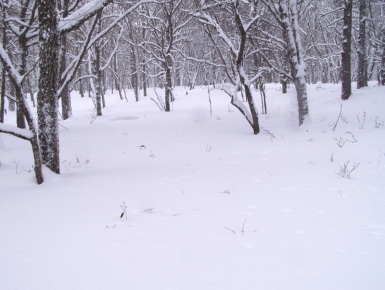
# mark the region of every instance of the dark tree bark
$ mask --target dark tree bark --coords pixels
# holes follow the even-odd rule
[[[24,113],[24,115],[27,121],[29,128],[29,129],[32,133],[32,137],[29,140],[31,144],[33,154],[34,158],[34,170],[36,178],[37,183],[39,184],[43,183],[44,180],[42,172],[42,159],[40,147],[39,145],[37,131],[35,127],[34,121],[30,113],[25,104],[26,100],[22,99],[19,105]],[[19,94],[23,95],[22,91],[21,86],[16,84],[13,80],[15,87],[16,91],[20,91]]]
[[[97,43],[94,48],[95,56],[94,55],[92,66],[93,70],[93,74],[96,76],[95,81],[95,94],[96,110],[97,116],[102,116],[102,74],[100,66],[100,49],[98,43]],[[101,30],[101,13],[100,11],[97,17],[98,17],[96,29],[96,30],[99,34]]]
[[[59,97],[60,100],[61,98],[62,110],[62,116],[63,120],[65,120],[71,118],[72,114],[72,106],[71,102],[70,91],[67,84],[63,88]],[[67,63],[67,33],[61,33],[60,36],[60,65],[59,76],[61,76],[64,71],[65,71]],[[62,0],[62,4],[60,8],[61,8],[63,15],[63,17],[67,17],[68,15],[69,0]],[[62,85],[62,81],[60,85]]]
[[[380,81],[381,85],[385,86],[385,24],[382,28],[382,57],[381,62],[380,77]]]
[[[13,99],[9,98],[8,99],[8,110],[12,112],[14,112],[16,109],[16,103]],[[9,91],[10,95],[14,97],[16,95],[14,86],[13,86],[12,82],[10,83],[9,84]]]
[[[40,67],[38,106],[39,142],[40,140],[42,162],[51,170],[56,173],[60,174],[59,143],[58,120],[58,109],[56,93],[58,82],[58,57],[59,41],[56,6],[56,1],[48,0],[38,0],[39,10],[38,14],[39,22],[39,30],[40,60],[39,69]]]
[[[142,52],[143,53],[142,64],[142,76],[143,94],[145,98],[147,95],[147,78],[146,73],[147,75],[146,68],[146,52],[144,48]],[[144,28],[142,31],[142,36],[144,40],[146,36],[146,31]]]
[[[258,134],[260,130],[258,113],[250,87],[251,82],[245,68],[245,61],[247,53],[246,48],[246,43],[248,39],[248,32],[253,24],[257,21],[258,17],[251,19],[246,25],[242,15],[243,10],[239,1],[223,2],[223,7],[227,14],[217,18],[213,10],[206,10],[202,9],[202,3],[196,2],[199,6],[199,11],[195,15],[202,22],[207,25],[207,34],[209,38],[214,45],[224,65],[228,63],[220,51],[220,47],[213,37],[210,27],[214,30],[219,38],[226,46],[230,55],[231,63],[229,70],[225,69],[225,72],[231,82],[235,85],[235,89],[228,89],[224,86],[221,86],[231,98],[231,104],[238,109],[245,118],[253,130],[253,134]],[[239,99],[238,94],[243,88],[249,108]],[[228,22],[234,24],[233,30],[228,32],[227,25]],[[191,81],[193,86],[195,82],[197,71]],[[226,34],[227,32],[231,33],[231,38]],[[229,19],[222,19],[224,17]],[[225,20],[223,22],[218,20]]]
[[[163,51],[164,55],[164,59],[165,79],[165,111],[168,112],[171,110],[170,104],[172,100],[172,68],[173,64],[171,55],[174,44],[174,33],[173,20],[174,0],[172,0],[168,6],[164,6],[165,16],[166,17],[165,22],[167,23],[166,28],[166,40],[167,40],[165,49]]]
[[[118,75],[117,62],[117,54],[115,53],[113,57],[113,61],[112,66],[113,64],[113,70],[111,74],[112,76],[112,83],[111,87],[112,93],[113,95],[113,89],[115,85],[115,89],[118,91],[120,99],[122,100],[124,99],[122,93],[121,87],[120,84],[120,80]]]
[[[26,128],[26,126],[24,116],[23,107],[21,104],[23,100],[24,96],[22,91],[17,89],[15,90],[16,98],[16,119],[17,127],[22,129]],[[20,71],[21,73],[22,75],[22,71]]]
[[[20,75],[24,75],[26,72],[27,63],[27,59],[29,52],[29,48],[27,44],[28,40],[27,34],[33,21],[36,6],[33,7],[30,19],[27,19],[27,13],[29,9],[29,5],[30,1],[23,1],[20,13],[20,20],[24,23],[28,23],[28,26],[22,26],[20,30],[22,32],[18,36],[18,40],[21,52],[20,53],[20,62],[19,71]],[[22,103],[22,99],[25,97],[22,90],[15,89],[16,96],[17,102],[17,127],[22,128],[26,128]]]
[[[4,123],[5,105],[6,82],[6,76],[7,76],[4,62],[2,60],[1,86],[0,105],[0,123]],[[1,12],[3,20],[1,23],[2,35],[2,43],[5,48],[7,44],[7,39],[5,23],[4,21],[6,18],[5,10],[5,6],[3,6]]]
[[[287,92],[287,86],[288,78],[284,75],[282,76],[281,76],[282,92],[284,94],[288,93]]]
[[[144,97],[148,96],[147,95],[147,82],[146,69],[145,58],[143,58],[142,73],[142,77],[143,93]]]
[[[33,107],[36,107],[36,103],[34,95],[33,89],[30,82],[30,79],[31,78],[27,77],[27,84],[28,90],[30,94],[30,100],[32,101],[33,105]]]
[[[18,103],[19,110],[24,113],[23,119],[24,121],[24,115],[26,120],[29,127],[29,131],[22,128],[11,128],[10,130],[8,126],[0,126],[0,132],[7,133],[26,140],[30,141],[32,148],[34,159],[34,169],[36,177],[37,183],[40,184],[43,182],[42,166],[42,162],[40,149],[39,145],[38,136],[34,121],[33,116],[28,108],[28,105],[26,100],[23,96]],[[23,64],[23,58],[18,70],[14,67],[7,53],[4,48],[7,41],[5,32],[2,41],[0,44],[0,56],[4,72],[6,70],[9,76],[10,81],[12,90],[13,90],[12,95],[20,96],[24,95],[22,88],[23,77],[20,72],[24,73],[25,69],[25,61]],[[26,6],[23,7],[28,7],[28,0],[27,2],[23,2]]]
[[[241,83],[245,90],[246,99],[249,105],[250,113],[252,118],[252,122],[249,122],[253,130],[253,134],[258,134],[260,131],[258,114],[251,91],[248,81],[247,83],[245,77],[244,61],[245,55],[245,50],[247,35],[242,22],[240,14],[238,14],[236,9],[234,9],[235,13],[234,12],[235,19],[240,37],[240,42],[238,54],[236,57],[236,70],[239,77]]]
[[[6,81],[6,71],[4,67],[4,65],[2,69],[1,82],[1,87],[0,104],[0,123],[4,123],[5,105],[5,99]]]
[[[342,60],[341,67],[342,94],[341,97],[343,100],[347,100],[350,96],[352,92],[351,83],[351,50],[352,28],[352,14],[353,0],[344,0],[344,5],[343,26],[342,55],[341,62]]]
[[[134,92],[136,102],[140,101],[139,100],[138,78],[138,73],[136,61],[136,53],[135,48],[132,44],[131,47],[131,57],[130,61],[131,73],[131,82]],[[133,39],[133,35],[131,31],[130,34],[131,39]]]
[[[26,100],[22,99],[19,105],[24,113],[25,111],[25,116],[27,123],[29,127],[28,137],[24,134],[19,134],[14,130],[3,130],[0,126],[0,132],[10,134],[28,141],[31,143],[34,160],[34,170],[37,183],[39,184],[43,183],[44,180],[42,172],[42,165],[41,154],[38,139],[37,132],[33,118],[30,112],[27,108]],[[21,84],[16,82],[16,81],[12,76],[11,79],[12,83],[16,91],[20,90],[19,94],[22,94]]]
[[[357,90],[363,87],[368,86],[367,75],[366,52],[366,27],[367,9],[366,4],[367,0],[359,0],[359,29],[358,54],[358,60],[357,83]]]
[[[168,112],[171,110],[171,106],[170,105],[171,101],[171,97],[172,83],[171,73],[172,67],[172,62],[171,55],[166,55],[165,70],[166,74],[165,94],[165,111]]]
[[[83,80],[79,80],[79,91],[81,98],[84,98],[85,97],[84,93],[85,89],[84,87]],[[81,77],[82,75],[82,66],[79,66],[79,69],[77,73],[78,73],[78,77]]]

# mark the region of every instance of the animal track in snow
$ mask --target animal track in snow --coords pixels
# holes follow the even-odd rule
[[[385,237],[385,227],[384,225],[370,224],[366,224],[367,227],[369,231],[368,231],[370,235],[377,237]]]

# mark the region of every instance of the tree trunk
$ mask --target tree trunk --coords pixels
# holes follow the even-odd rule
[[[84,98],[85,97],[84,92],[85,89],[84,88],[83,80],[79,80],[79,91],[81,98]],[[78,76],[81,77],[82,73],[82,66],[79,67]]]
[[[303,55],[302,43],[300,37],[298,29],[299,29],[298,20],[298,9],[296,3],[290,1],[290,6],[288,7],[286,0],[280,0],[279,5],[279,9],[281,20],[281,25],[283,29],[283,33],[284,39],[287,45],[287,58],[290,64],[291,74],[296,89],[298,106],[298,111],[299,125],[302,125],[309,112],[307,98],[305,63]]]
[[[258,134],[260,131],[258,114],[252,93],[249,86],[250,82],[245,80],[249,77],[245,73],[244,63],[246,42],[247,35],[242,22],[241,17],[237,10],[234,15],[240,37],[239,49],[237,55],[234,55],[235,64],[236,72],[238,76],[240,84],[244,87],[245,91],[246,99],[248,103],[251,116],[251,121],[246,117],[253,130],[253,134]],[[242,112],[241,107],[237,108],[246,116],[244,112]],[[236,90],[233,94],[237,94]]]
[[[16,104],[14,100],[9,98],[8,99],[8,107],[9,111],[14,112],[16,109]],[[15,97],[16,93],[15,92],[15,88],[13,84],[11,83],[10,82],[9,88],[9,92],[12,97]]]
[[[39,30],[40,62],[39,66],[40,70],[39,84],[38,109],[39,139],[41,148],[41,152],[42,162],[51,170],[56,173],[60,173],[59,144],[58,117],[58,110],[56,93],[58,81],[58,50],[59,42],[57,22],[56,1],[46,0],[39,0],[38,19],[39,17]]]
[[[95,94],[96,110],[97,116],[102,116],[102,91],[101,80],[100,59],[100,51],[97,45],[95,48],[95,57],[93,60],[93,64],[92,66],[94,71],[93,72],[96,77],[95,80]]]
[[[2,60],[1,86],[0,103],[0,123],[4,123],[5,105],[6,82],[6,75],[7,77],[5,65]],[[5,23],[6,15],[5,10],[5,6],[3,6],[1,11],[2,17],[1,25],[2,35],[2,43],[4,47],[4,49],[7,45],[7,39]]]
[[[24,116],[23,107],[21,104],[23,100],[24,96],[23,92],[20,90],[16,90],[16,101],[17,99],[16,113],[17,119],[16,117],[17,126],[18,128],[22,128],[22,129],[26,128],[26,126]]]
[[[172,81],[171,78],[171,58],[168,54],[166,57],[166,61],[164,65],[165,67],[166,74],[165,95],[165,111],[168,112],[171,110],[170,104],[171,100]]]
[[[62,109],[62,116],[63,120],[66,120],[72,117],[72,107],[70,93],[68,86],[67,84],[62,90],[60,95],[59,98],[61,99]],[[66,67],[66,62],[67,42],[67,38],[66,34],[62,34],[60,37],[60,75],[65,71]]]
[[[341,73],[342,89],[342,93],[341,98],[346,101],[350,96],[352,92],[351,83],[351,50],[352,28],[352,12],[353,0],[344,0],[344,8],[343,25],[342,54]]]
[[[18,104],[21,108],[21,109],[25,114],[23,117],[24,119],[24,116],[27,121],[29,129],[32,133],[32,137],[30,140],[31,145],[34,159],[34,170],[37,183],[39,184],[43,183],[44,180],[42,172],[42,157],[40,147],[39,145],[37,132],[34,121],[32,115],[30,115],[30,111],[27,107],[26,100],[22,99],[21,103]],[[19,91],[19,94],[22,94],[21,85],[18,86],[14,81],[16,92]]]
[[[284,94],[288,93],[287,92],[287,84],[288,78],[284,75],[282,76],[281,76],[282,92]]]
[[[4,64],[2,68],[1,84],[1,88],[0,103],[0,123],[4,123],[5,105],[5,99],[6,81],[6,70]]]
[[[97,116],[102,116],[102,79],[100,65],[100,51],[99,44],[96,44],[94,48],[95,54],[92,67],[93,69],[93,73],[96,77],[95,82],[95,92],[96,112]],[[101,21],[100,16],[101,12],[99,12],[97,25],[96,30],[99,34],[101,30]]]
[[[249,105],[250,112],[252,117],[252,122],[251,124],[253,131],[254,134],[258,134],[260,131],[259,124],[258,113],[256,109],[256,105],[254,104],[254,100],[249,86],[246,84],[242,85],[244,86],[246,98]]]
[[[131,66],[131,81],[134,92],[136,102],[140,101],[139,100],[138,80],[137,66],[136,63],[136,55],[134,46],[131,46],[131,62],[130,60]],[[131,36],[132,38],[132,34],[131,32]]]
[[[142,68],[142,76],[143,94],[145,98],[147,95],[147,86],[146,63],[146,51],[144,48],[142,52],[143,54],[142,63],[143,61]],[[145,39],[146,35],[146,31],[143,27],[142,34],[143,39]]]
[[[381,64],[380,77],[380,81],[381,85],[385,86],[385,24],[382,28],[382,57]]]
[[[367,16],[366,1],[368,0],[359,0],[359,30],[358,53],[358,60],[357,83],[357,90],[363,87],[368,86],[367,75],[366,52],[366,20]]]
[[[165,112],[169,112],[171,111],[172,91],[172,80],[171,76],[172,64],[172,60],[170,55],[168,53],[165,57],[166,61],[164,64],[165,69],[166,73],[166,84],[164,88],[165,90]]]
[[[146,67],[145,60],[143,57],[143,62],[142,69],[143,73],[142,74],[143,90],[143,94],[145,98],[147,95],[147,84]]]

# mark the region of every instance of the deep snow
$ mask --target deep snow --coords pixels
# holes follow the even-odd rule
[[[340,101],[340,85],[311,85],[308,89],[310,119],[304,126],[298,127],[294,86],[286,96],[280,93],[278,85],[267,85],[268,115],[260,115],[261,133],[255,136],[243,116],[229,104],[229,97],[220,90],[211,90],[214,117],[210,117],[207,88],[203,87],[190,91],[181,87],[175,90],[176,100],[170,113],[161,112],[148,97],[137,103],[121,101],[117,94],[108,94],[103,117],[93,118],[92,101],[73,94],[74,118],[61,123],[60,133],[62,174],[57,176],[45,170],[45,184],[36,185],[32,169],[33,161],[29,142],[0,133],[0,289],[350,289],[385,289],[385,87],[377,87],[373,82],[369,87],[354,91],[351,100]],[[349,179],[336,174],[346,162],[349,167],[360,163]],[[119,219],[123,200],[127,206],[127,218]],[[6,114],[6,123],[14,125],[15,113]],[[340,109],[343,105],[341,118],[333,131]],[[254,92],[258,102],[260,93]]]

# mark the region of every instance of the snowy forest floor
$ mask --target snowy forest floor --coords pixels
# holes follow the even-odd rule
[[[61,123],[60,134],[62,175],[56,175],[44,170],[46,182],[40,186],[35,183],[30,144],[11,136],[0,134],[0,289],[255,289],[385,289],[385,88],[371,83],[369,87],[354,91],[351,100],[340,101],[340,85],[310,85],[308,89],[310,120],[305,125],[298,127],[295,93],[293,85],[284,96],[277,85],[267,85],[267,115],[260,114],[261,133],[255,136],[243,116],[229,104],[229,97],[220,90],[211,90],[213,114],[210,118],[207,88],[203,87],[190,91],[184,88],[176,88],[172,113],[162,113],[148,97],[137,103],[122,101],[115,92],[106,94],[107,105],[102,116],[95,119],[91,100],[72,94],[74,117]],[[6,114],[6,123],[15,124],[15,112]],[[122,201],[127,204],[127,216],[120,219]],[[355,167],[349,178],[340,176]],[[334,131],[341,105],[343,112]],[[260,92],[254,92],[257,100]]]

